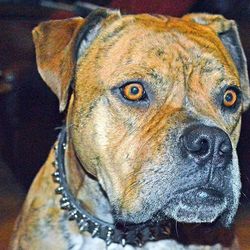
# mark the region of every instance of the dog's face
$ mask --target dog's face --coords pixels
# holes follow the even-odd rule
[[[44,51],[53,49],[50,43],[56,40],[55,36],[50,39],[48,28],[57,25],[49,22],[34,31],[40,73],[58,96],[61,102],[61,110],[66,106],[68,84],[74,71],[73,58],[69,63],[65,56],[69,56],[82,29],[84,34],[78,43],[77,63],[75,68],[74,87],[69,103],[67,122],[71,139],[77,156],[87,172],[95,176],[108,196],[116,220],[134,223],[141,223],[152,219],[163,220],[167,217],[183,222],[214,222],[217,218],[225,225],[230,225],[237,210],[241,186],[236,148],[239,136],[242,111],[247,108],[249,93],[243,50],[237,51],[238,61],[234,60],[234,54],[218,34],[224,34],[226,28],[237,34],[233,23],[222,18],[206,15],[190,15],[180,19],[142,15],[121,17],[118,13],[104,15],[99,12],[85,21],[78,19],[68,21],[67,28],[71,30],[71,41],[62,40],[63,45],[53,44],[64,49],[64,55],[57,60],[52,71],[50,62],[44,63]],[[238,65],[241,58],[244,62],[240,69]],[[48,44],[44,50],[44,37]],[[59,21],[61,29],[65,21]],[[239,42],[236,34],[235,42]],[[199,22],[206,25],[194,23]]]

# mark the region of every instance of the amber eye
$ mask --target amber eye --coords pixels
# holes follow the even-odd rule
[[[123,96],[127,99],[131,101],[138,101],[142,99],[145,95],[144,87],[139,83],[129,83],[122,88]]]
[[[232,89],[228,89],[228,91],[227,89],[224,95],[223,103],[225,107],[230,107],[234,106],[234,105],[237,101],[238,98],[237,95],[236,91]]]

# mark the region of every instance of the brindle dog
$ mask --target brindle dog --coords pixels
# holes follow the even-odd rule
[[[138,15],[122,15],[117,11],[97,10],[85,19],[79,17],[66,20],[44,22],[34,29],[33,34],[36,50],[38,69],[43,79],[57,96],[59,100],[61,112],[66,111],[66,129],[67,135],[64,156],[65,174],[71,193],[85,211],[94,216],[115,226],[120,224],[137,226],[151,222],[159,223],[171,219],[179,223],[209,225],[229,227],[233,222],[239,203],[241,184],[236,148],[239,137],[241,124],[241,115],[249,106],[249,85],[245,57],[239,38],[235,22],[217,15],[201,14],[192,14],[177,18],[144,14]],[[96,235],[93,239],[88,231],[80,233],[76,221],[69,221],[66,212],[59,207],[59,198],[54,192],[58,184],[52,181],[51,175],[54,171],[55,151],[53,148],[48,158],[32,185],[16,225],[16,229],[10,249],[92,249],[105,249],[106,243]],[[163,239],[143,242],[142,249],[219,249],[224,246],[218,244],[210,246],[200,245],[185,246],[172,239]],[[138,249],[124,241],[120,244],[112,243],[106,248],[113,249]],[[200,237],[206,239],[206,234]]]

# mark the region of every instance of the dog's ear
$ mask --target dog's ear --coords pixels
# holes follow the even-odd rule
[[[239,34],[236,23],[232,20],[226,20],[223,16],[219,15],[214,15],[208,14],[198,13],[196,14],[189,14],[183,17],[183,19],[197,23],[203,25],[210,27],[219,37],[231,56],[235,64],[239,74],[241,87],[243,94],[243,111],[247,110],[250,104],[250,91],[248,74],[247,69],[247,65],[245,53],[244,53],[240,39]]]
[[[104,9],[98,9],[90,14],[86,19],[79,17],[69,19],[44,22],[37,26],[32,32],[35,45],[38,70],[42,78],[57,96],[59,101],[61,113],[67,105],[69,88],[74,76],[74,71],[77,59],[79,56],[83,55],[100,31],[105,21],[112,20],[121,14],[117,11],[111,11]]]

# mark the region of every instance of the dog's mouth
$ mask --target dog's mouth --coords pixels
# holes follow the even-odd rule
[[[165,215],[179,222],[190,223],[211,223],[218,219],[223,213],[227,207],[227,200],[225,196],[222,191],[214,188],[208,187],[202,187],[200,188],[195,188],[181,193],[173,198],[164,208]]]
[[[224,203],[224,196],[222,192],[216,189],[212,188],[207,188],[204,187],[200,188],[194,188],[196,189],[186,191],[187,194],[183,193],[183,200],[184,200],[186,205],[189,206],[194,206],[192,205],[200,206],[198,205],[207,206],[214,206]]]
[[[225,211],[227,207],[227,200],[225,196],[221,190],[215,188],[209,187],[199,187],[180,192],[173,197],[168,203],[160,208],[155,212],[145,221],[141,222],[136,218],[139,214],[132,214],[127,217],[128,220],[124,220],[118,215],[116,218],[117,223],[125,225],[147,223],[145,224],[159,223],[170,220],[174,220],[178,222],[189,223],[211,223],[219,219]]]

